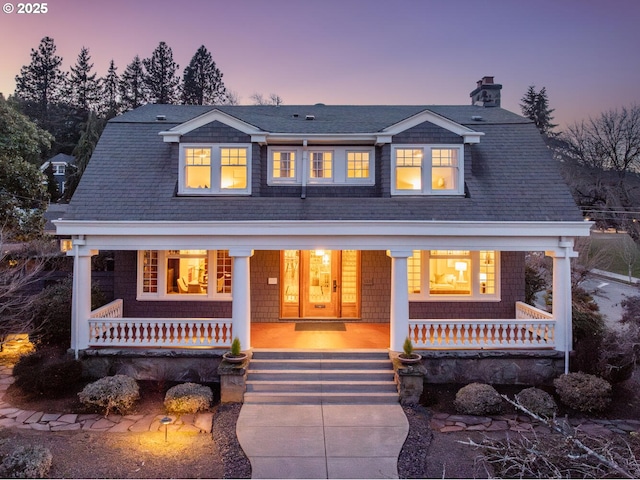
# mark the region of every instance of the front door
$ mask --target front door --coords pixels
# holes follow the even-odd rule
[[[359,316],[359,252],[352,250],[347,251],[315,250],[306,251],[289,250],[281,252],[281,318],[355,318]]]
[[[340,312],[338,298],[339,251],[318,250],[302,251],[302,288],[303,296],[301,304],[301,317],[340,317]]]

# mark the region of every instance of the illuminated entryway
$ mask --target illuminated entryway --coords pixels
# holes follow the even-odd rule
[[[281,252],[281,318],[360,318],[360,252],[355,250],[314,250],[308,251],[286,250]]]

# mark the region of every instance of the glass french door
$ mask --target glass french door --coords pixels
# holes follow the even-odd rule
[[[360,256],[358,251],[352,250],[343,251],[319,250],[302,251],[286,250],[281,253],[281,317],[286,318],[359,318],[359,288]]]

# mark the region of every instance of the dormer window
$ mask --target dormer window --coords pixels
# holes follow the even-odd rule
[[[393,148],[392,191],[393,195],[456,195],[463,194],[462,162],[463,154],[463,149],[462,145],[448,146],[414,145],[416,146],[397,146]]]
[[[251,158],[249,145],[183,145],[181,149],[180,159],[179,194],[250,194],[250,187],[249,174]]]

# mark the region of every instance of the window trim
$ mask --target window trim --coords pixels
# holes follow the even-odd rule
[[[302,176],[304,171],[306,184],[316,186],[365,185],[371,186],[375,185],[375,148],[367,146],[321,146],[316,145],[307,147],[306,151],[302,146],[267,146],[267,182],[268,186],[302,185]],[[274,152],[294,152],[296,156],[296,170],[294,178],[286,178],[274,177],[273,173],[274,163]],[[312,152],[332,152],[332,178],[311,178]],[[352,152],[369,154],[369,177],[363,178],[348,178],[348,154]]]
[[[501,252],[498,250],[487,250],[493,253],[493,261],[495,265],[495,290],[492,294],[480,292],[481,288],[481,283],[479,277],[480,273],[480,250],[469,250],[471,265],[471,272],[469,278],[474,279],[471,283],[471,294],[465,294],[452,295],[442,294],[431,294],[429,286],[430,284],[430,250],[420,250],[421,254],[421,266],[420,277],[421,293],[415,293],[409,292],[409,301],[432,302],[497,302],[501,301]]]
[[[143,285],[144,265],[143,263],[145,250],[137,250],[137,270],[136,301],[232,301],[232,293],[218,293],[215,288],[208,288],[206,293],[176,294],[168,294],[166,291],[167,275],[167,263],[170,256],[168,250],[156,250],[158,257],[157,292],[143,292]],[[217,250],[207,250],[207,260],[209,272],[217,271]],[[231,273],[233,276],[233,259],[231,265]]]
[[[464,144],[396,144],[392,145],[391,156],[391,194],[394,195],[454,196],[464,195]],[[432,177],[433,167],[431,154],[427,157],[426,153],[435,150],[441,150],[444,149],[458,150],[458,158],[456,184],[456,188],[443,190],[432,188]],[[421,181],[422,185],[421,189],[412,190],[396,189],[397,163],[397,150],[422,150],[423,154],[422,158],[421,175]]]
[[[222,143],[218,144],[204,143],[186,143],[180,145],[179,160],[178,183],[178,195],[251,195],[252,161],[252,144],[242,143]],[[221,176],[222,166],[221,161],[223,149],[245,149],[247,162],[246,169],[246,188],[242,189],[221,188]],[[210,170],[211,180],[209,188],[189,188],[185,186],[186,149],[209,149],[211,153],[211,157]]]

